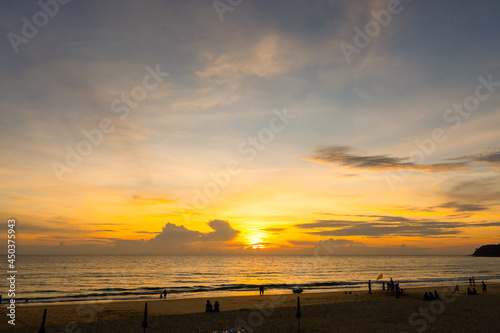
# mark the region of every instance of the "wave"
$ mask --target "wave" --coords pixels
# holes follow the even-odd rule
[[[53,290],[38,290],[39,297],[32,297],[28,300],[32,303],[40,303],[63,302],[113,300],[126,300],[150,298],[157,298],[165,289],[169,295],[174,298],[194,297],[202,293],[206,293],[229,294],[241,292],[257,291],[260,285],[256,284],[222,284],[218,285],[202,285],[190,286],[162,287],[120,288],[99,288],[93,289],[77,294],[62,294],[51,296],[45,296],[44,294],[57,292]],[[292,289],[299,286],[305,290],[321,291],[345,289],[354,289],[365,288],[367,281],[330,281],[326,282],[318,282],[287,284],[263,284],[266,290],[273,293],[283,293],[288,292]],[[396,282],[411,287],[421,286],[440,283],[445,284],[468,283],[470,277],[461,277],[459,278],[427,278],[419,279],[393,280]],[[500,280],[500,276],[477,276],[475,282],[494,280]],[[380,284],[388,279],[378,281],[374,280],[371,284]]]

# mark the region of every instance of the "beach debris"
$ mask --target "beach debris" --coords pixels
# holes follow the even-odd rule
[[[47,309],[44,309],[44,311],[42,319],[41,327],[39,331],[37,332],[40,333],[45,333],[45,328],[44,328],[46,320]]]
[[[141,325],[142,328],[144,328],[144,332],[146,332],[146,328],[148,327],[147,318],[147,301],[145,304],[144,317],[143,321]]]
[[[293,293],[302,293],[303,291],[304,290],[300,287],[297,287],[292,289]]]

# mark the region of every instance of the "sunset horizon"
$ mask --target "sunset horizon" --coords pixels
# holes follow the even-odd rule
[[[486,1],[479,21],[468,16],[469,4],[434,6],[428,2],[372,1],[364,6],[344,1],[286,4],[239,1],[230,6],[221,2],[189,4],[183,2],[106,5],[60,1],[48,8],[37,3],[3,4],[2,99],[2,143],[1,192],[3,217],[16,220],[20,254],[223,254],[314,255],[315,248],[328,243],[329,255],[469,255],[480,245],[500,243],[500,147],[498,139],[500,88],[500,64],[497,58],[495,4]]]
[[[0,216],[0,248],[4,256],[0,300],[0,332],[123,332],[291,333],[298,332],[498,332],[500,292],[500,2],[492,0],[274,0],[155,0],[131,1],[19,0],[0,2],[0,159]]]

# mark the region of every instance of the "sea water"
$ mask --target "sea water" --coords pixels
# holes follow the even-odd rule
[[[487,284],[493,282],[500,282],[500,258],[491,258],[464,256],[21,256],[17,258],[16,297],[22,303],[27,297],[30,303],[141,299],[159,298],[162,291],[167,290],[167,298],[177,298],[257,294],[260,285],[264,285],[266,293],[290,293],[292,288],[300,286],[305,292],[367,289],[367,281],[372,280],[372,289],[382,289],[381,282],[392,278],[403,287],[468,283],[469,277],[474,276],[477,284],[484,280]],[[381,273],[383,278],[377,281]]]

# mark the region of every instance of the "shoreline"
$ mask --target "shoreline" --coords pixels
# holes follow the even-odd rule
[[[98,299],[89,299],[73,300],[38,302],[29,299],[29,303],[25,303],[25,298],[16,299],[16,303],[20,306],[44,306],[81,304],[96,303],[121,302],[132,302],[136,301],[151,302],[159,300],[158,293],[146,295],[138,295],[132,298],[117,298],[105,297]],[[201,299],[209,297],[235,297],[252,296],[256,294],[257,290],[243,290],[239,291],[221,290],[215,291],[207,291],[195,293],[168,293],[167,300],[196,299]],[[367,282],[348,285],[339,285],[335,288],[318,288],[310,289],[307,287],[302,287],[306,293],[334,293],[347,291],[356,292],[367,290]],[[291,293],[291,289],[271,289],[266,289],[266,294],[281,295],[285,295]],[[409,282],[407,287],[409,289],[426,288],[432,284],[421,282]],[[457,281],[455,280],[444,280],[440,281],[435,281],[435,285],[447,285],[448,282],[453,284],[466,285],[466,280]],[[372,280],[372,287],[375,291],[381,289],[382,281]],[[493,279],[491,280],[485,280],[487,285],[500,284],[500,279]],[[4,306],[7,298],[3,298],[0,308]],[[481,288],[481,281],[477,280],[477,288]],[[401,285],[407,285],[405,282],[400,282]]]
[[[432,285],[424,287],[413,287],[405,288],[405,295],[398,299],[378,288],[372,288],[372,294],[368,294],[368,290],[347,290],[328,292],[306,292],[299,294],[274,294],[239,296],[217,296],[190,298],[166,299],[128,300],[124,301],[106,300],[94,302],[46,304],[24,304],[16,305],[16,324],[15,328],[7,324],[7,308],[2,304],[0,315],[3,319],[0,323],[0,330],[17,330],[24,329],[28,332],[39,328],[43,311],[47,308],[47,318],[46,327],[55,332],[65,331],[65,325],[75,325],[85,332],[92,327],[96,329],[101,326],[118,327],[129,321],[131,325],[142,320],[144,309],[144,303],[148,302],[148,317],[150,322],[159,325],[174,318],[180,323],[184,321],[188,324],[197,320],[205,320],[212,321],[218,318],[234,318],[228,321],[234,323],[235,319],[254,315],[263,318],[263,314],[271,312],[295,311],[298,295],[305,312],[308,307],[316,312],[320,312],[327,308],[345,307],[354,311],[358,308],[366,308],[361,312],[369,314],[373,311],[379,311],[380,303],[388,307],[403,305],[408,306],[414,304],[425,305],[431,302],[423,300],[423,292],[437,290],[444,300],[454,298],[461,302],[454,302],[450,305],[485,300],[493,300],[496,308],[477,306],[484,311],[500,311],[500,283],[492,284],[487,284],[489,294],[473,296],[465,295],[468,285],[464,283],[460,285],[460,294],[452,294],[453,286],[441,285]],[[204,313],[207,298],[213,303],[219,301],[221,308],[221,313]],[[226,324],[220,328],[221,323],[213,323],[213,329],[226,329]],[[282,318],[270,318],[265,320],[279,323]],[[400,324],[408,323],[408,316]],[[479,282],[475,288],[481,291]]]

